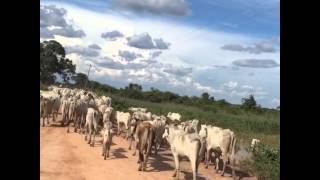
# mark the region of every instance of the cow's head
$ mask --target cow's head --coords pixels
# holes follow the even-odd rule
[[[170,133],[169,129],[169,125],[166,125],[165,128],[165,130],[163,134],[162,138],[167,138],[169,135],[169,131]]]
[[[201,128],[199,132],[200,137],[203,138],[207,137],[207,125],[203,125],[202,123]]]

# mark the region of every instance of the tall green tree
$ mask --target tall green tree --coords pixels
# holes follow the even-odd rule
[[[257,104],[255,99],[253,95],[251,95],[247,98],[242,98],[242,107],[245,109],[252,109],[257,108]]]
[[[208,101],[209,100],[209,96],[210,96],[207,92],[203,92],[205,93],[202,93],[201,98],[202,96],[202,100]]]
[[[75,68],[77,68],[73,64],[71,60],[65,57],[65,51],[63,47],[59,42],[52,40],[48,41],[46,41],[40,42],[40,81],[45,84],[50,84],[54,83],[56,79],[55,75],[59,75],[63,80],[64,82],[68,82],[71,78],[72,76],[75,72]]]

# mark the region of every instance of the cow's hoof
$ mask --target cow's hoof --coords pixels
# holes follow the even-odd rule
[[[131,147],[129,147],[128,150],[131,150]]]
[[[221,174],[222,178],[224,175],[225,174]]]
[[[206,169],[208,169],[208,166],[205,166]]]
[[[104,160],[106,160],[106,157],[104,157]]]
[[[90,144],[91,147],[94,147],[94,144]]]
[[[141,171],[141,167],[140,168],[139,166],[138,171]]]
[[[108,158],[109,158],[109,155],[105,156]]]
[[[67,133],[69,133],[69,130],[67,130]]]
[[[137,154],[135,153],[131,154],[134,156]]]

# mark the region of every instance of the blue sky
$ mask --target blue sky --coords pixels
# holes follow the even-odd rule
[[[267,107],[277,107],[280,103],[280,38],[279,31],[280,17],[279,0],[151,0],[138,1],[132,0],[107,0],[85,1],[78,0],[50,1],[40,1],[40,41],[54,39],[66,47],[67,56],[72,59],[77,66],[77,72],[86,72],[88,68],[87,64],[93,64],[94,68],[91,77],[92,79],[118,87],[122,87],[131,82],[142,84],[145,89],[155,87],[161,90],[168,90],[176,92],[182,95],[199,95],[203,92],[207,92],[218,99],[223,98],[233,103],[240,103],[242,98],[253,93],[260,105]]]

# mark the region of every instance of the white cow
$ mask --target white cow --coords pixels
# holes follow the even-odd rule
[[[118,135],[120,135],[120,125],[123,124],[124,124],[126,130],[129,131],[129,129],[131,117],[130,113],[126,112],[126,113],[124,112],[116,111],[116,118],[118,126]]]
[[[75,125],[75,120],[76,116],[75,115],[76,101],[72,101],[74,100],[70,101],[68,109],[68,120],[67,122],[68,126],[67,133],[69,133],[70,121],[71,120],[73,121],[74,127]]]
[[[153,120],[152,119],[152,113],[150,112],[144,113],[146,112],[136,111],[138,112],[134,112],[132,116],[134,118],[138,120],[147,121]]]
[[[112,125],[111,121],[108,121],[104,123],[103,138],[102,152],[102,156],[104,156],[104,159],[105,161],[108,156],[109,158],[109,153],[112,142],[112,135],[113,131],[112,129]]]
[[[89,132],[89,139],[88,144],[90,144],[90,146],[94,146],[95,140],[95,136],[98,130],[99,121],[100,119],[99,112],[96,110],[92,108],[88,108],[86,117],[85,132],[85,142],[87,139],[87,135]],[[93,139],[91,144],[91,138],[93,134]]]
[[[258,139],[252,139],[251,146],[251,147],[253,150],[255,146],[260,143],[260,140]]]
[[[175,113],[169,112],[167,116],[170,120],[175,121],[180,121],[181,119],[181,115],[179,113]]]
[[[112,107],[108,107],[104,110],[103,115],[103,122],[104,124],[109,121],[110,121],[110,119],[113,109]]]
[[[166,124],[166,117],[156,116],[157,115],[153,116],[153,120],[151,121],[146,121],[150,123],[153,127],[155,134],[154,142],[155,154],[157,154],[157,153],[160,148],[163,137],[162,137],[164,133]]]
[[[64,124],[68,119],[69,112],[69,108],[70,102],[66,99],[64,100],[62,100],[61,108],[59,109],[61,109],[62,117],[61,126],[65,125]]]
[[[215,154],[219,154],[219,155],[216,161],[216,170],[218,173],[219,167],[218,165],[220,160],[224,161],[223,162],[223,168],[221,176],[225,175],[224,174],[226,165],[228,158],[234,149],[233,150],[234,144],[236,139],[234,134],[231,130],[227,129],[223,129],[218,127],[213,126],[201,125],[201,129],[199,133],[200,137],[205,139],[207,152],[206,153],[206,169],[208,166],[208,164],[210,152],[211,148],[215,153]]]
[[[189,158],[191,165],[193,173],[193,180],[196,180],[196,178],[200,161],[201,151],[201,142],[200,137],[198,134],[194,133],[186,133],[182,130],[180,130],[175,126],[171,125],[167,125],[163,137],[167,140],[170,145],[172,153],[174,158],[175,164],[175,170],[173,176],[173,177],[177,177],[177,179],[179,179],[180,167],[179,156],[186,156]]]
[[[141,112],[147,112],[147,108],[143,108],[137,107],[139,108],[131,107],[130,106],[129,111],[136,112],[140,111]]]
[[[184,125],[184,130],[189,133],[196,133],[197,133],[197,135],[200,130],[200,125],[199,120],[195,119],[187,121],[186,121]]]

